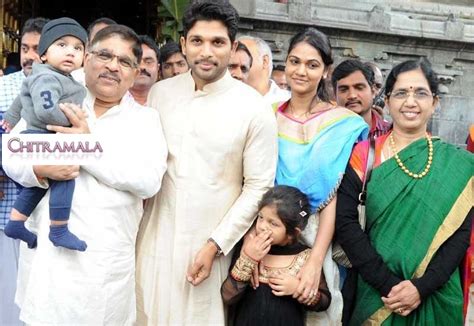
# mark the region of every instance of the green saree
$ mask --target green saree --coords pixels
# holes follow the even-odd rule
[[[403,279],[419,278],[423,275],[430,261],[439,248],[461,225],[473,204],[473,178],[474,156],[466,151],[442,142],[438,139],[433,139],[434,152],[432,165],[428,174],[423,179],[414,179],[405,174],[398,166],[393,158],[386,161],[373,170],[368,189],[366,208],[367,216],[367,228],[371,243],[392,272]],[[419,307],[405,318],[384,308],[379,292],[364,282],[359,275],[356,301],[350,325],[462,325],[463,300],[459,275],[455,271],[446,284],[421,303]],[[427,159],[427,147],[425,139],[419,139],[399,153],[401,159],[410,171],[420,171],[424,169]]]

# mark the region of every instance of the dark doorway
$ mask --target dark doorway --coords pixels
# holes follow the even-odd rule
[[[126,25],[132,28],[139,34],[147,34],[155,38],[158,0],[77,0],[73,1],[55,0],[35,0],[33,16],[41,16],[52,19],[64,16],[74,18],[86,28],[94,20],[101,17],[108,17],[113,19],[119,23]]]

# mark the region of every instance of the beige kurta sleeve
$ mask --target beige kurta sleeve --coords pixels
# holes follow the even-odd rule
[[[264,193],[273,185],[276,171],[277,155],[277,128],[276,121],[271,109],[265,107],[265,109],[259,111],[255,116],[250,123],[243,155],[243,183],[242,192],[223,218],[211,236],[220,247],[224,254],[227,255],[250,227],[257,212],[257,205]]]

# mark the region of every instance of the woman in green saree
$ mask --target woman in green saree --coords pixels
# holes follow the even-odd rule
[[[462,325],[463,298],[458,267],[469,245],[473,198],[473,175],[474,159],[472,154],[445,143],[427,133],[427,123],[438,104],[438,84],[436,75],[427,61],[407,61],[395,66],[387,78],[385,96],[394,123],[392,132],[376,140],[374,169],[367,187],[366,211],[367,222],[365,234],[358,223],[357,206],[367,160],[368,142],[359,143],[354,149],[344,178],[338,192],[336,227],[336,237],[354,266],[352,273],[357,272],[357,277],[349,277],[344,287],[355,290],[355,296],[345,296],[345,314],[344,323],[351,325]]]

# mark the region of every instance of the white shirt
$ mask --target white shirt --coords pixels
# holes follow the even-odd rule
[[[135,290],[135,242],[143,210],[142,199],[153,196],[159,189],[166,166],[167,149],[158,112],[153,109],[139,105],[130,96],[123,96],[121,103],[97,118],[93,110],[94,99],[89,92],[82,107],[89,113],[88,123],[92,133],[97,134],[106,133],[117,138],[117,142],[132,138],[136,148],[125,148],[109,155],[113,156],[115,164],[105,167],[97,166],[82,166],[76,181],[69,224],[70,230],[87,243],[87,251],[81,252],[56,247],[48,240],[49,226],[49,191],[29,218],[28,229],[38,235],[38,248],[29,250],[23,243],[21,249],[16,302],[21,308],[20,319],[29,324],[70,325],[128,325],[135,322],[136,309]],[[4,166],[7,173],[23,185],[45,187],[37,181],[31,166]]]
[[[273,106],[276,103],[284,102],[290,99],[292,93],[287,90],[281,89],[274,81],[270,79],[270,88],[268,92],[263,96],[265,100],[268,104]]]
[[[84,68],[82,67],[80,68],[75,70],[71,72],[71,76],[78,82],[80,83],[84,86],[86,86],[85,81],[85,77]]]

